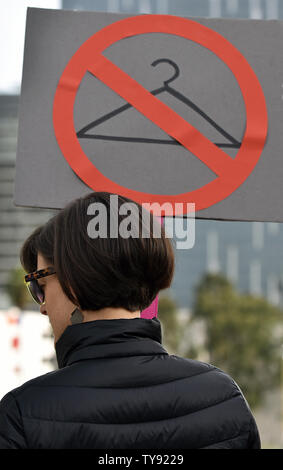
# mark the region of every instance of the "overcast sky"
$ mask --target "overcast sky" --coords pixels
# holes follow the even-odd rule
[[[0,62],[1,66],[0,79],[0,93],[20,93],[23,58],[25,27],[26,15],[27,7],[32,7],[56,9],[60,8],[61,4],[61,0],[2,0],[0,8]]]

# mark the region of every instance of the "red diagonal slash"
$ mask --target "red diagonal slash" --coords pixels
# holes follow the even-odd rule
[[[99,79],[129,103],[136,109],[158,126],[169,135],[175,139],[196,156],[204,163],[218,176],[223,176],[231,171],[231,167],[234,161],[231,157],[219,148],[168,106],[153,95],[135,80],[119,68],[104,56],[98,53],[88,71]]]

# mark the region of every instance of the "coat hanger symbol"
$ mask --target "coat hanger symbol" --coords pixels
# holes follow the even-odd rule
[[[191,100],[168,84],[172,83],[180,74],[180,70],[177,64],[173,61],[167,58],[161,58],[152,62],[151,66],[156,66],[161,63],[166,63],[173,67],[174,71],[173,75],[168,79],[164,81],[161,87],[149,92],[155,96],[164,92],[168,93],[185,104],[197,113],[221,134],[229,143],[215,143],[216,146],[224,148],[239,148],[242,144],[219,125]],[[116,136],[112,136],[97,134],[89,134],[88,132],[103,123],[133,107],[128,103],[115,109],[85,126],[77,132],[77,138],[89,139],[130,142],[143,143],[165,144],[176,145],[182,145],[174,139],[156,139]]]

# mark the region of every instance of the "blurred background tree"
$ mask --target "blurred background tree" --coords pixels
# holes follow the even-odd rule
[[[158,305],[158,319],[160,320],[162,328],[162,343],[167,350],[169,354],[173,354],[177,351],[182,335],[182,329],[178,321],[178,305],[169,295],[163,294],[159,294]]]
[[[22,310],[26,307],[26,305],[30,303],[30,295],[26,286],[24,280],[25,271],[20,267],[16,267],[11,270],[7,280],[6,291],[10,299],[13,306],[16,306]]]
[[[204,320],[206,328],[205,347],[209,354],[209,362],[232,376],[242,390],[252,408],[254,408],[262,403],[265,393],[280,384],[281,353],[283,316],[282,310],[270,304],[263,298],[237,292],[233,286],[222,274],[205,274],[196,287],[195,298],[192,315],[192,321],[199,319]],[[190,349],[191,358],[197,358],[198,351]],[[194,351],[196,357],[191,357]]]

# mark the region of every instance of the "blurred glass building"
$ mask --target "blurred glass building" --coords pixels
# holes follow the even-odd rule
[[[16,207],[13,203],[17,139],[19,97],[11,95],[0,95],[0,310],[10,306],[10,301],[6,293],[5,287],[7,283],[11,269],[20,266],[19,257],[20,247],[27,236],[31,233],[34,228],[48,220],[55,211]],[[29,305],[34,309],[37,305],[33,302]]]
[[[269,19],[279,18],[283,16],[283,6],[282,1],[278,0],[62,0],[62,9],[71,9],[97,11],[104,11],[122,13],[138,13],[169,14],[182,16],[209,17],[236,17],[240,18]]]

